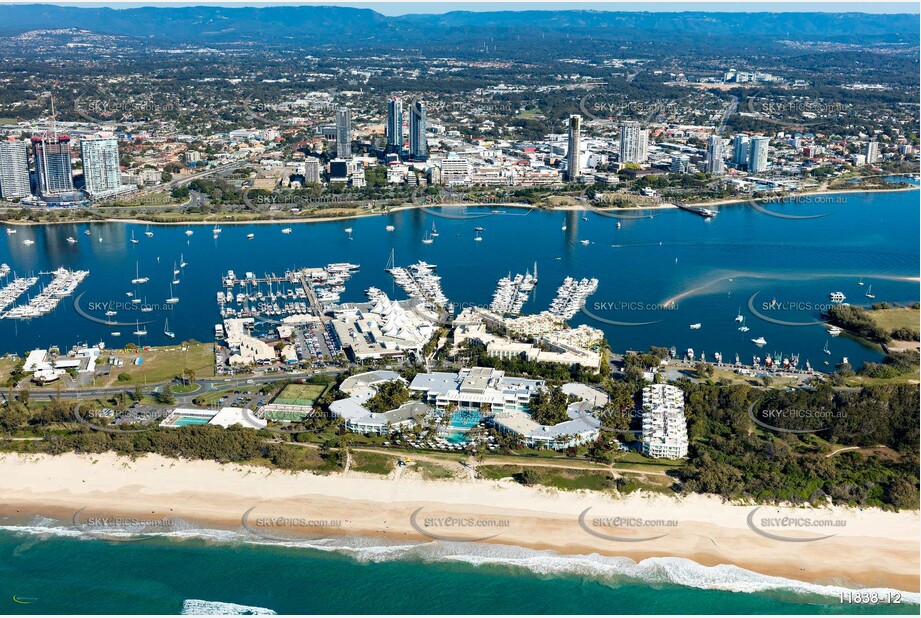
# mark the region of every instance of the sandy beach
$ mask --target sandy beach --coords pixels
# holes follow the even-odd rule
[[[146,526],[175,525],[176,520],[198,528],[244,530],[268,539],[343,536],[374,537],[396,541],[467,541],[553,550],[563,554],[597,554],[642,560],[653,557],[684,557],[706,566],[731,564],[759,573],[823,585],[866,586],[913,592],[919,591],[919,513],[838,508],[802,509],[732,505],[704,495],[679,499],[661,495],[634,495],[618,498],[595,492],[570,492],[524,487],[513,482],[476,480],[426,481],[403,468],[388,477],[356,474],[322,476],[215,462],[173,460],[153,455],[133,460],[109,453],[100,455],[0,455],[0,513],[23,523],[33,516],[50,517],[73,525],[85,534],[104,535],[112,531],[101,518],[143,519]]]

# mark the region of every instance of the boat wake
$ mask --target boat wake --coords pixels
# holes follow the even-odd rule
[[[182,606],[181,615],[277,615],[277,612],[267,608],[241,605],[232,603],[200,600],[194,599],[189,599],[184,601]]]

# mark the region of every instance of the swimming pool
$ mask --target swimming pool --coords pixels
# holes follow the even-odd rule
[[[467,429],[474,427],[480,422],[480,415],[478,411],[458,411],[453,413],[450,422],[450,426],[454,428]]]
[[[192,425],[200,425],[207,424],[210,419],[205,417],[189,416],[179,416],[172,424],[172,426],[177,427],[187,426]]]

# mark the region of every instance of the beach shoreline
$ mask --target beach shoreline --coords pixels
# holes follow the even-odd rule
[[[728,504],[714,497],[694,495],[678,499],[662,495],[633,495],[617,498],[597,492],[572,492],[526,487],[510,481],[461,480],[428,482],[403,470],[386,477],[351,473],[324,476],[209,461],[174,460],[155,455],[133,460],[109,453],[89,455],[0,455],[0,514],[23,522],[34,516],[50,517],[90,536],[105,535],[109,529],[92,527],[105,518],[180,521],[195,528],[246,531],[271,540],[281,534],[374,538],[390,542],[464,541],[553,551],[566,556],[617,556],[639,561],[651,558],[684,558],[705,566],[734,565],[759,574],[818,585],[883,588],[914,593],[919,592],[919,513],[833,508],[795,510],[797,514],[843,522],[830,537],[810,542],[777,540],[753,531],[750,524],[775,511],[774,507],[762,507]],[[612,517],[631,522],[643,519],[660,522],[654,530],[631,526],[594,528]]]
[[[637,211],[672,209],[679,208],[670,203],[624,208],[588,208],[578,205],[572,205],[549,208],[531,204],[519,203],[472,203],[462,202],[419,205],[407,204],[395,207],[386,211],[326,217],[285,217],[239,221],[220,219],[175,221],[165,222],[134,218],[125,218],[111,217],[100,219],[82,219],[63,221],[4,221],[5,225],[28,227],[34,226],[97,223],[119,223],[158,226],[211,226],[217,224],[222,225],[273,225],[334,222],[384,216],[402,211],[461,207],[470,208],[511,208],[549,212],[567,212],[584,210],[607,214],[627,214]],[[846,190],[841,189],[785,194],[784,197],[804,197],[841,194],[885,193],[920,190],[919,186],[886,189],[879,188]],[[705,208],[747,204],[748,200],[735,198],[703,202],[695,202],[689,205]]]

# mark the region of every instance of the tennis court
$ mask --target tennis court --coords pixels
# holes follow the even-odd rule
[[[278,405],[288,405],[312,407],[315,403],[329,387],[328,385],[302,384],[290,384],[285,387],[271,403]]]

